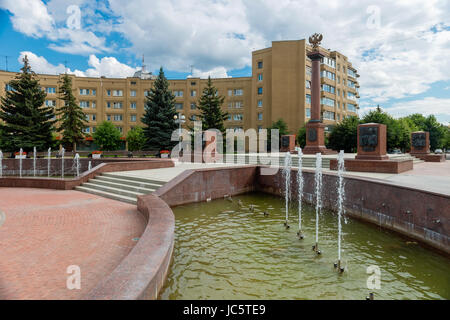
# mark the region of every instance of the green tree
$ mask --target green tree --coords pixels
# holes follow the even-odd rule
[[[145,148],[147,150],[156,150],[160,151],[166,149],[172,149],[170,148],[176,144],[171,139],[173,131],[177,129],[177,124],[175,123],[174,116],[176,115],[175,104],[175,97],[169,89],[169,84],[164,74],[163,68],[161,66],[159,74],[152,87],[148,96],[144,114],[142,121],[144,124],[144,134],[146,139]]]
[[[143,128],[141,127],[133,127],[128,133],[126,138],[128,143],[128,150],[131,151],[138,151],[143,150],[146,141]]]
[[[58,110],[57,115],[60,116],[60,124],[57,130],[63,135],[62,144],[65,146],[70,146],[75,153],[76,151],[76,147],[85,137],[83,133],[83,130],[87,124],[83,110],[77,103],[72,89],[72,80],[66,73],[59,82],[60,83],[59,94],[60,95],[59,99],[64,102]]]
[[[335,125],[329,136],[329,141],[327,146],[332,149],[338,151],[343,150],[347,153],[352,153],[356,152],[357,146],[357,129],[360,122],[358,117],[354,116],[351,116],[346,118],[341,122]]]
[[[100,147],[102,151],[115,151],[119,149],[121,145],[121,134],[119,130],[111,122],[105,121],[97,127],[96,131],[93,135],[94,142]]]
[[[297,142],[299,146],[303,149],[306,145],[306,131],[307,131],[305,126],[300,128],[297,134]]]
[[[200,112],[199,117],[202,122],[203,130],[216,129],[225,134],[224,122],[228,116],[228,112],[223,112],[221,108],[225,99],[225,97],[218,95],[218,90],[213,85],[210,77],[208,77],[207,87],[206,85],[199,100],[198,108]]]
[[[30,66],[26,55],[23,61],[24,64],[20,72],[15,79],[8,83],[12,90],[7,91],[5,96],[0,99],[0,120],[4,120],[0,125],[0,141],[3,141],[3,148],[7,150],[12,151],[22,148],[26,151],[31,151],[35,147],[39,150],[44,150],[52,145],[52,134],[55,122],[54,117],[55,115],[53,107],[45,106],[46,93],[40,87],[39,81]]]
[[[289,132],[287,123],[282,119],[281,118],[274,122],[273,122],[271,126],[267,128],[267,136],[268,134],[267,141],[267,146],[268,150],[271,150],[271,131],[274,130],[279,130],[279,147],[281,144],[281,138],[283,135],[287,135],[291,132]]]

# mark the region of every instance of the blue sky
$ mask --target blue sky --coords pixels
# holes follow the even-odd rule
[[[448,1],[377,1],[375,6],[373,1],[224,0],[220,1],[202,0],[130,0],[126,1],[114,0],[89,1],[85,0],[0,0],[0,69],[6,69],[4,56],[8,56],[8,69],[16,72],[20,67],[20,57],[27,54],[35,71],[42,73],[63,73],[65,62],[72,73],[82,76],[108,76],[121,77],[130,76],[140,65],[144,53],[147,67],[153,72],[163,65],[169,78],[186,78],[192,68],[196,76],[233,77],[250,76],[251,51],[270,46],[272,40],[290,40],[307,38],[312,32],[324,33],[324,46],[345,54],[360,73],[361,113],[365,113],[379,104],[395,116],[402,116],[416,112],[436,115],[439,121],[448,124],[450,119],[450,26],[448,17],[450,6]]]

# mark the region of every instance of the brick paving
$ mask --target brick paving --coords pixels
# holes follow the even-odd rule
[[[0,299],[80,299],[97,285],[99,280],[110,273],[131,250],[136,243],[134,239],[141,235],[145,227],[145,220],[137,210],[136,206],[76,191],[61,191],[38,189],[12,188],[0,188],[0,209],[4,214],[4,223],[0,227]],[[67,290],[66,282],[68,277],[67,266],[76,265],[81,268],[81,290]]]

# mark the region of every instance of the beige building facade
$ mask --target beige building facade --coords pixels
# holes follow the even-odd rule
[[[225,99],[223,110],[230,114],[224,126],[237,130],[268,128],[275,120],[282,119],[288,124],[289,129],[294,135],[310,118],[310,86],[311,62],[306,55],[311,49],[305,40],[274,41],[272,47],[252,52],[252,77],[213,79],[213,84]],[[91,135],[102,121],[111,121],[125,136],[132,127],[142,125],[141,119],[144,113],[146,97],[153,84],[155,76],[143,70],[128,78],[93,78],[72,76],[74,93],[78,102],[85,112],[88,123],[84,133]],[[328,54],[321,63],[322,101],[322,115],[324,123],[331,126],[341,121],[348,116],[357,114],[358,107],[358,74],[344,55],[336,51],[325,50]],[[208,80],[204,79],[190,77],[182,80],[169,80],[170,88],[174,94],[177,111],[185,116],[189,127],[198,117],[198,111],[195,107]],[[62,75],[47,75],[39,74],[40,85],[47,94],[46,104],[58,107],[63,103],[58,98],[58,85]],[[13,72],[0,71],[0,95],[4,95],[9,83],[17,74]]]

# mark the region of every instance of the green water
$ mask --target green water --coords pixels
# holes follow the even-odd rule
[[[287,231],[283,225],[285,215],[284,202],[279,198],[264,194],[254,193],[233,198],[233,202],[222,200],[178,207],[174,209],[176,217],[176,238],[173,261],[166,285],[161,295],[162,299],[363,299],[371,292],[375,292],[375,299],[450,299],[450,260],[411,241],[372,225],[349,219],[343,226],[343,248],[342,259],[346,269],[342,275],[336,272],[333,265],[337,258],[337,216],[330,212],[324,212],[320,218],[320,231],[319,246],[323,254],[318,256],[311,249],[315,241],[315,213],[312,207],[304,205],[303,220],[305,239],[300,241],[296,236],[298,229],[298,212],[296,206],[291,207],[290,227]],[[374,265],[380,267],[380,289],[368,290],[367,285],[368,276],[367,268]],[[254,212],[250,212],[250,204],[256,205]],[[269,212],[269,216],[264,216],[263,211]],[[243,206],[238,205],[240,199]]]

